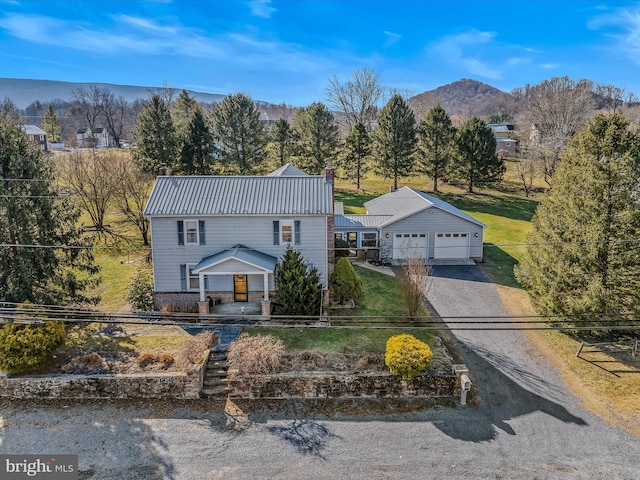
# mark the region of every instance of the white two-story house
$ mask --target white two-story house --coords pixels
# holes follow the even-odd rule
[[[199,312],[208,311],[209,298],[224,302],[261,302],[263,315],[270,312],[271,295],[276,289],[274,270],[288,247],[300,251],[307,262],[318,269],[325,289],[328,285],[330,254],[333,250],[333,168],[328,166],[326,176],[309,176],[289,164],[266,176],[158,176],[144,212],[151,224],[155,308],[169,307],[182,310],[199,305]]]

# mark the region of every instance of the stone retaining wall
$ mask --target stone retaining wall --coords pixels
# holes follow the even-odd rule
[[[14,377],[9,377],[4,374],[0,374],[0,397],[19,398],[57,398],[62,399],[155,398],[192,399],[200,398],[208,355],[208,351],[204,362],[196,368],[184,373],[179,372],[163,373],[119,374],[95,375],[45,375]]]
[[[333,372],[306,372],[302,374],[293,372],[285,374],[233,377],[229,381],[230,397],[238,399],[274,399],[307,398],[433,398],[452,397],[459,394],[459,383],[455,375],[434,375],[422,376],[410,381],[403,381],[399,377],[388,373],[352,374],[345,374]]]

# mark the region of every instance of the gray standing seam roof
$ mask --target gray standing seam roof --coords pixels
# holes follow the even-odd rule
[[[230,248],[204,258],[192,269],[193,273],[197,274],[206,269],[212,266],[226,261],[232,259],[236,259],[245,263],[253,265],[273,273],[277,262],[277,258],[267,254],[251,249],[241,244],[237,244]]]
[[[158,176],[144,211],[145,216],[193,216],[232,215],[327,215],[333,214],[332,187],[323,176],[305,176]]]
[[[486,227],[483,223],[450,204],[444,201],[431,196],[425,193],[405,186],[395,191],[364,203],[368,212],[376,215],[391,214],[391,217],[379,226],[383,226],[391,224],[426,208],[434,207],[458,217],[462,218],[479,226]]]
[[[346,215],[334,215],[334,228],[339,229],[343,229],[352,228],[356,229],[371,228],[376,229],[393,215],[376,215],[354,214]]]

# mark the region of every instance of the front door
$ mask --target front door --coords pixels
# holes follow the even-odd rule
[[[247,275],[234,275],[234,302],[247,302],[248,300]]]

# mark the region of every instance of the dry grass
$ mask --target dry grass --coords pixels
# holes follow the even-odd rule
[[[284,345],[282,341],[270,335],[261,335],[249,336],[244,334],[231,344],[228,356],[228,365],[231,370],[236,370],[241,374],[255,375],[258,374],[270,374],[278,372],[281,366],[284,352]]]
[[[307,370],[311,371],[323,369],[326,364],[326,359],[321,353],[311,350],[304,350],[295,354],[292,359],[292,370]]]
[[[173,355],[166,353],[145,352],[139,356],[136,360],[137,365],[141,368],[145,368],[149,366],[160,365],[162,369],[167,369],[173,365],[175,361]]]
[[[636,398],[640,389],[640,358],[633,358],[629,352],[584,353],[580,358],[575,357],[580,341],[558,331],[526,331],[528,340],[535,349],[543,354],[562,375],[563,381],[572,394],[580,398],[582,406],[612,424],[640,436],[640,404]],[[513,288],[498,286],[498,291],[507,310],[513,315],[532,314],[534,310],[525,291]]]
[[[215,338],[212,332],[208,331],[199,334],[183,343],[180,347],[175,356],[175,364],[183,369],[193,365],[197,365],[203,358],[204,352],[214,345]]]

